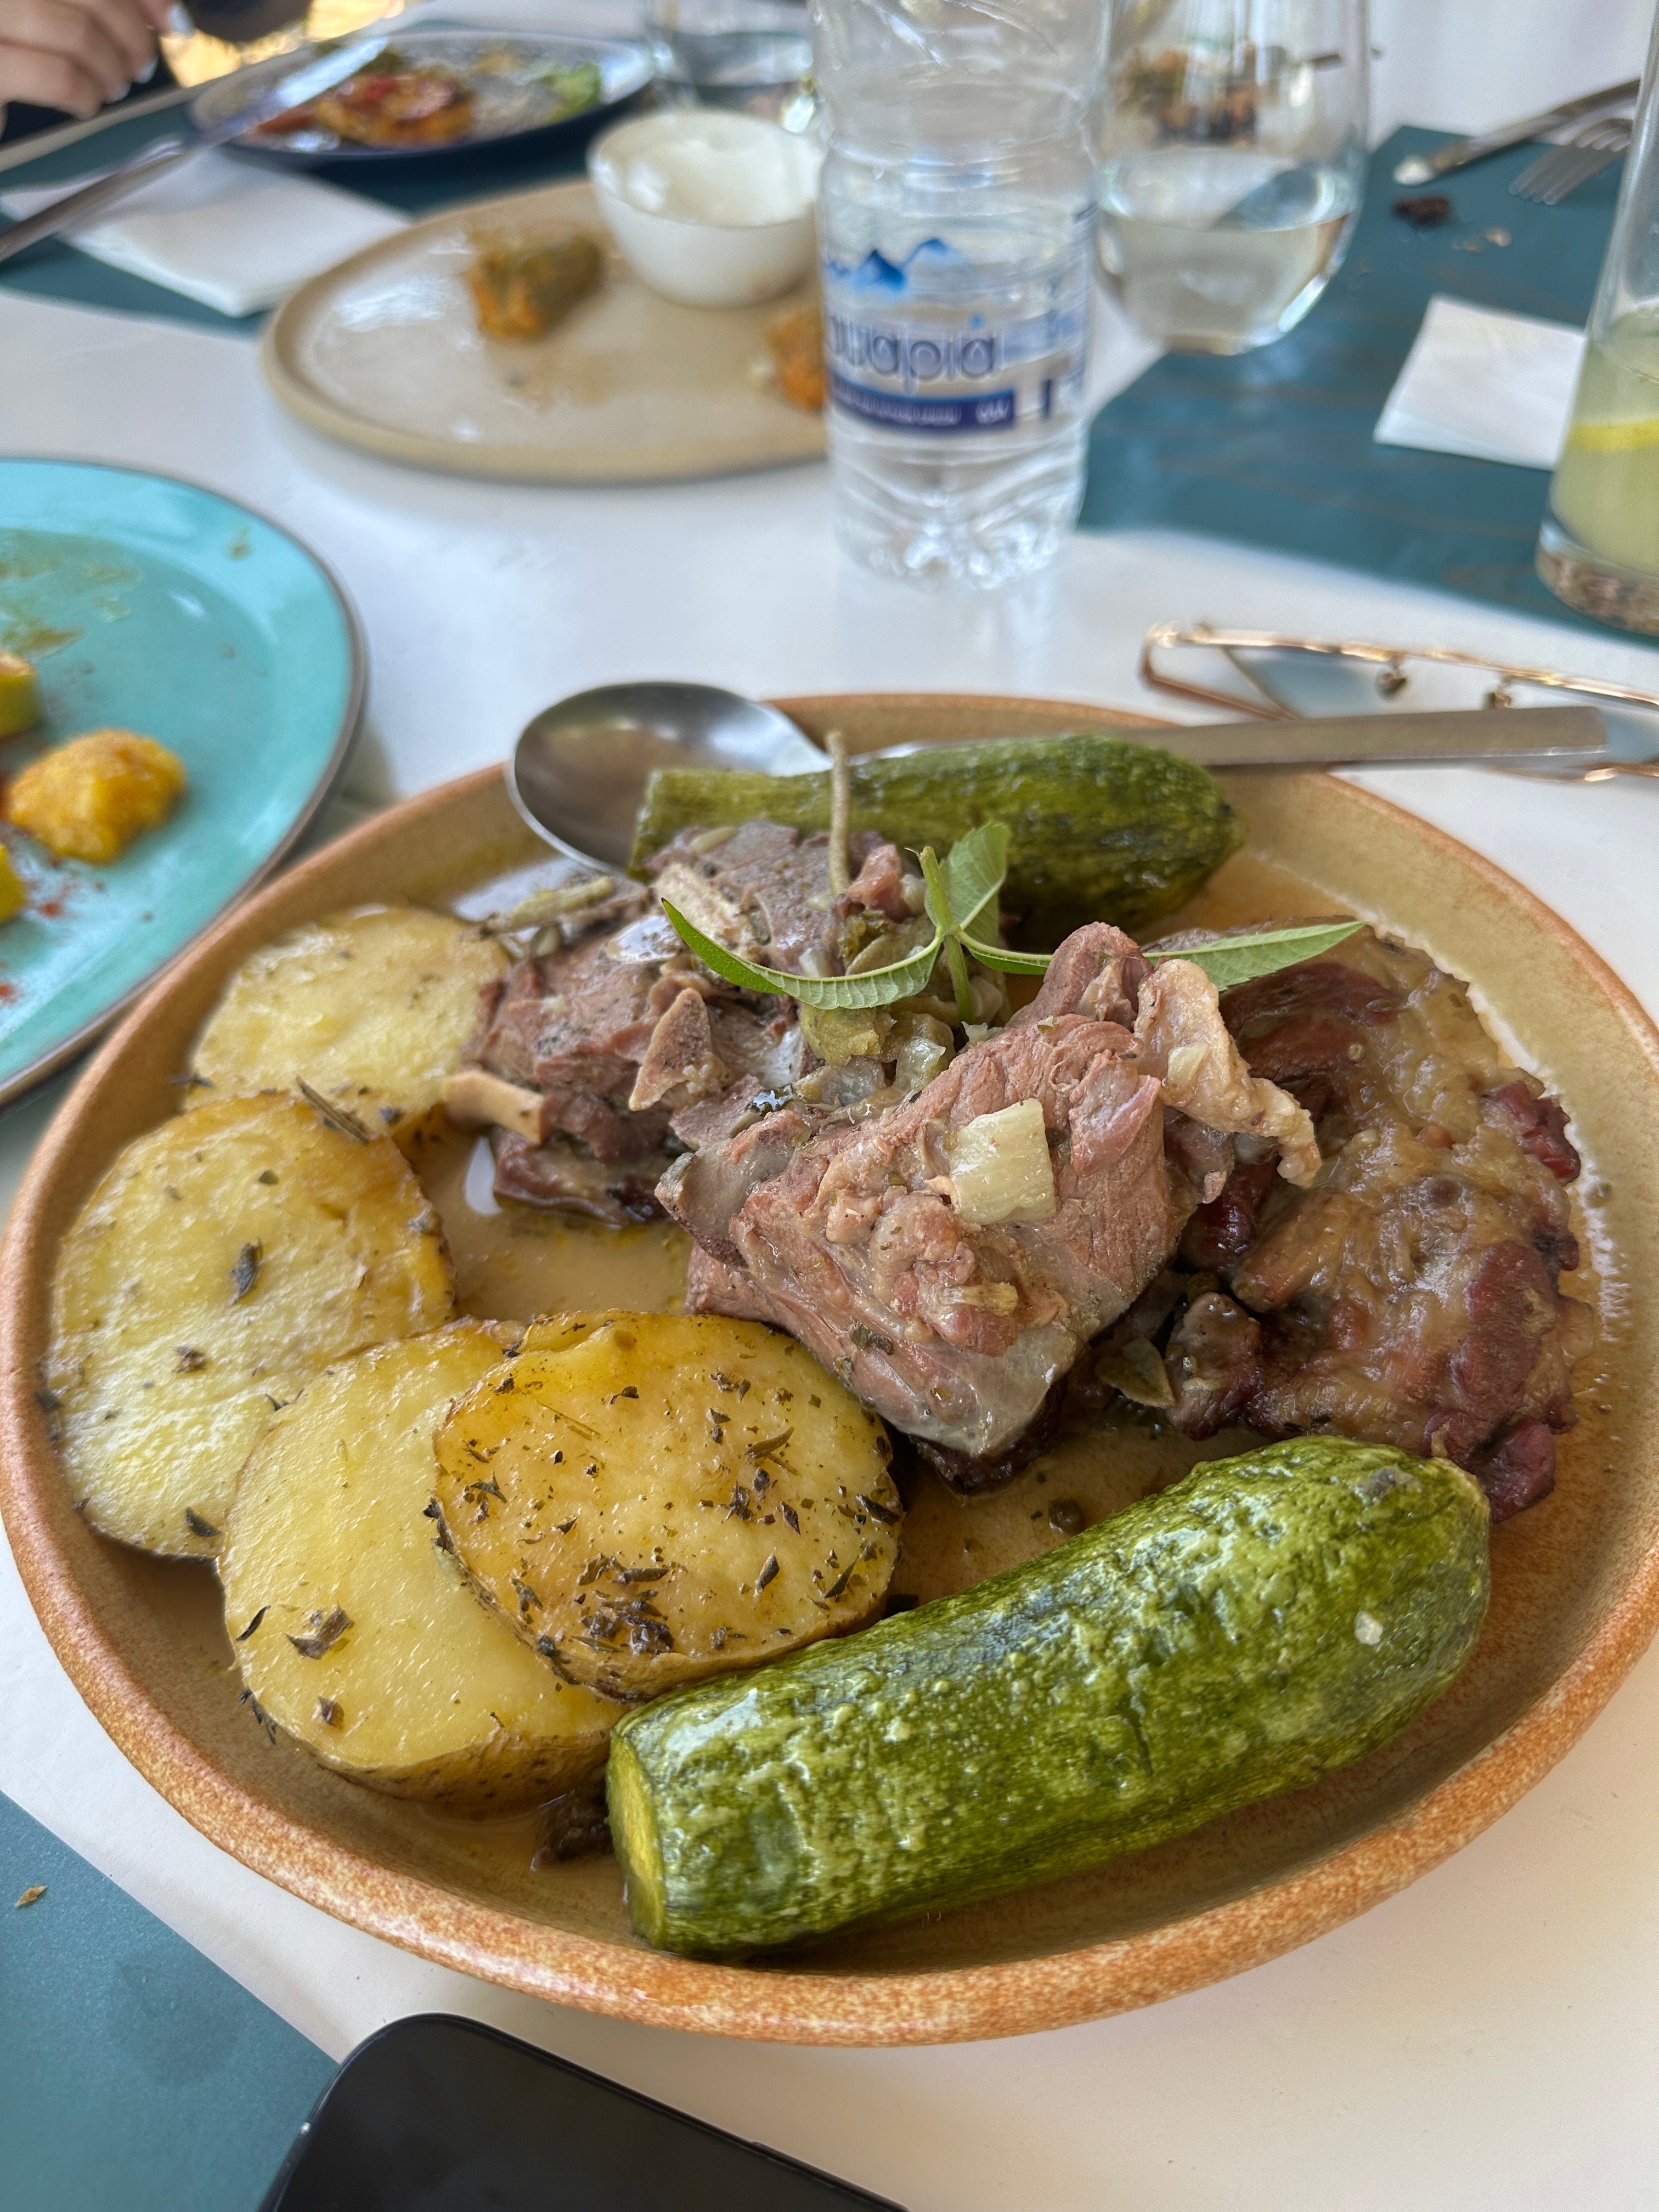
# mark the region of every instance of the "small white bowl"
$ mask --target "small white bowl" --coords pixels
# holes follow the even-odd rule
[[[733,112],[690,109],[668,111],[623,123],[596,141],[588,152],[588,169],[603,214],[623,255],[643,282],[668,299],[693,307],[721,307],[757,303],[785,293],[806,276],[815,255],[814,204],[821,154],[814,145],[766,120]]]

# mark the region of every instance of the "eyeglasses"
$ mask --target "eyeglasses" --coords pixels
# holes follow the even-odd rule
[[[1327,641],[1264,632],[1168,623],[1153,625],[1143,641],[1139,672],[1152,688],[1262,720],[1284,721],[1370,711],[1427,711],[1519,707],[1559,702],[1564,696],[1595,705],[1604,716],[1612,761],[1589,769],[1505,769],[1504,772],[1547,775],[1569,780],[1601,781],[1626,773],[1659,776],[1659,693],[1553,670],[1514,665],[1448,648],[1399,647],[1353,641]]]

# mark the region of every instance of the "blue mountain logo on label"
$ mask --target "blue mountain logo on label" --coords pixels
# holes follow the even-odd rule
[[[826,258],[826,272],[833,278],[847,282],[854,291],[897,295],[907,289],[913,272],[921,273],[931,268],[968,265],[967,258],[941,240],[931,238],[921,242],[902,260],[895,262],[873,247],[857,264]]]

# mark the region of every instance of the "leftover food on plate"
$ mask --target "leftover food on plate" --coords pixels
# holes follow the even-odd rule
[[[598,105],[605,93],[601,69],[592,60],[569,64],[546,61],[539,53],[504,40],[495,47],[449,58],[390,47],[368,68],[313,101],[285,112],[252,132],[252,142],[313,147],[333,141],[386,151],[414,151],[552,125]]]
[[[817,306],[787,309],[770,319],[764,332],[772,377],[780,395],[793,405],[810,413],[823,410],[826,396],[822,311]]]
[[[112,727],[82,733],[31,761],[10,778],[6,788],[5,817],[58,856],[96,864],[114,861],[135,839],[167,822],[187,787],[187,772],[177,755],[153,738]]]
[[[344,142],[382,148],[416,148],[444,144],[466,135],[473,126],[474,102],[465,82],[454,70],[439,62],[404,64],[396,52],[389,52],[367,70],[312,102],[283,113],[261,127],[256,135],[279,138],[303,130],[323,129]]]
[[[0,740],[30,730],[40,721],[42,709],[38,673],[31,662],[17,655],[0,651]]]
[[[9,921],[24,909],[28,897],[27,887],[18,874],[9,852],[0,845],[0,924]]]
[[[599,104],[604,91],[602,71],[597,63],[586,61],[568,65],[554,62],[524,71],[526,82],[544,91],[549,100],[546,118],[550,122],[583,112]],[[477,66],[479,76],[517,73],[520,65],[515,54],[505,48],[499,55],[482,58]]]
[[[591,237],[579,232],[561,239],[534,243],[483,246],[465,271],[480,332],[486,338],[508,343],[530,341],[545,335],[575,304],[597,289],[603,275],[603,251]]]
[[[409,906],[367,908],[293,930],[234,973],[197,1041],[179,1114],[126,1147],[60,1248],[46,1395],[69,1479],[94,1527],[149,1550],[217,1555],[237,1659],[255,1715],[351,1779],[471,1814],[556,1802],[582,1808],[559,1850],[602,1844],[601,1776],[636,1930],[672,1950],[730,1955],[992,1894],[1130,1852],[1361,1758],[1447,1688],[1472,1649],[1486,1603],[1488,1528],[1547,1496],[1595,1310],[1560,1285],[1580,1261],[1568,1192],[1580,1168],[1563,1107],[1494,1043],[1457,978],[1349,915],[1152,935],[1242,842],[1239,819],[1204,769],[1115,739],[1085,737],[943,747],[800,778],[660,772],[641,805],[632,879],[565,875],[477,922]],[[1095,1511],[1040,1487],[1056,1461],[1137,1468]],[[1010,1571],[973,1564],[991,1519],[1014,1533]],[[960,1515],[947,1566],[913,1532]]]

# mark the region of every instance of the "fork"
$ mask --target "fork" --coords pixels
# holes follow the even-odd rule
[[[1631,118],[1604,118],[1587,126],[1569,142],[1549,147],[1512,182],[1509,189],[1513,195],[1553,207],[1627,151],[1633,131]]]

